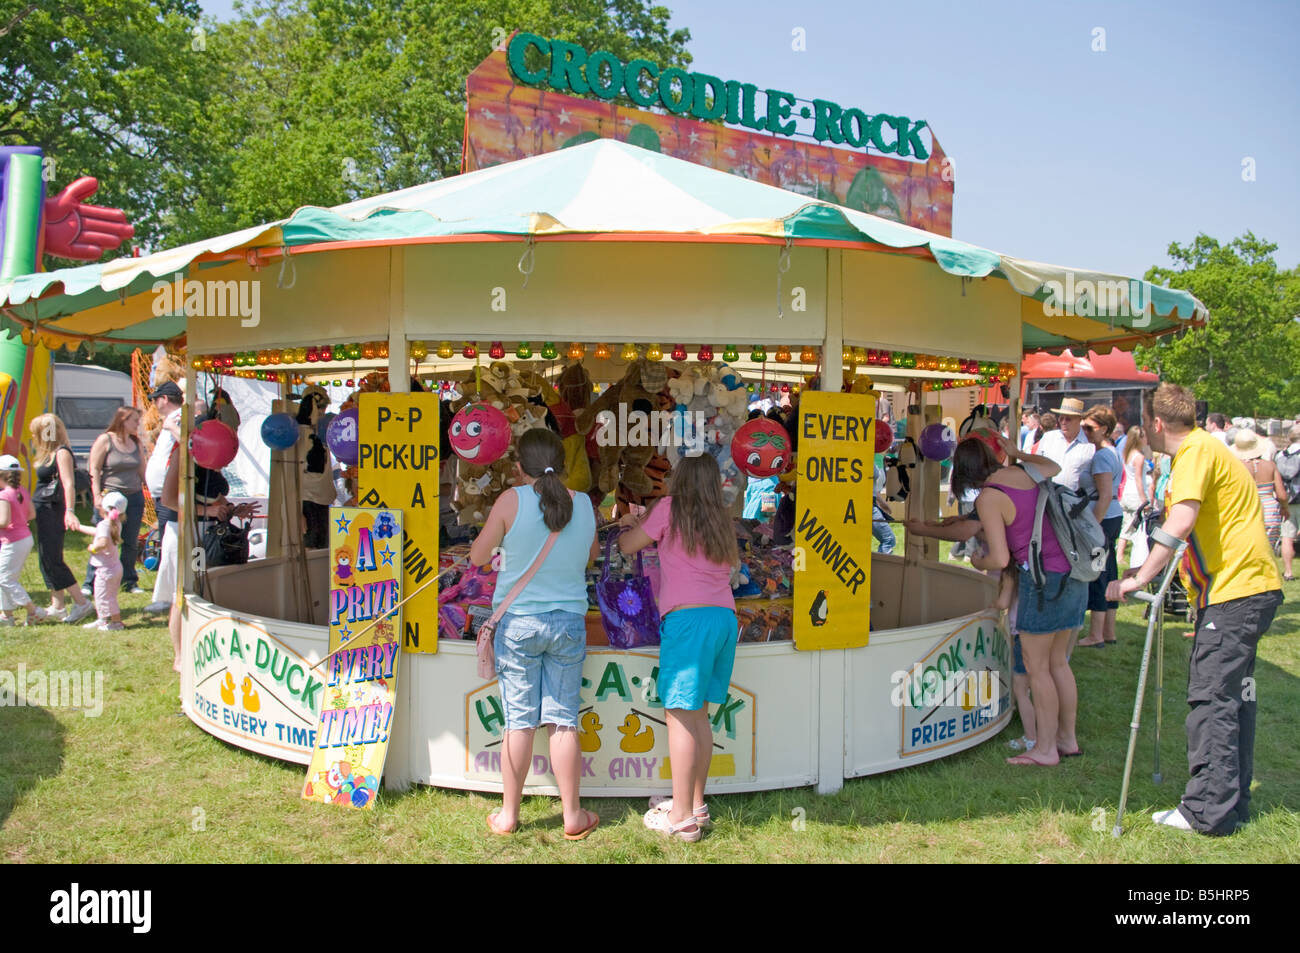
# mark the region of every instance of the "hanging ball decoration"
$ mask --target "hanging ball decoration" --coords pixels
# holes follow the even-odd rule
[[[358,463],[359,413],[358,408],[352,407],[335,416],[328,426],[326,432],[326,443],[333,454],[344,466],[354,466]]]
[[[723,354],[723,361],[731,363],[739,360],[739,353],[737,348],[733,345],[726,345]]]
[[[452,419],[448,432],[448,439],[454,452],[463,460],[479,466],[487,466],[499,459],[508,449],[512,433],[509,420],[502,411],[490,405],[481,403],[470,403],[457,412]]]
[[[285,450],[295,445],[298,440],[298,425],[295,417],[287,413],[274,413],[265,418],[260,429],[262,441],[273,450]]]
[[[567,350],[567,357],[572,360],[582,360],[585,356],[585,346],[581,343],[575,342],[570,344]]]
[[[269,356],[267,351],[263,350],[257,352],[256,356],[257,364],[260,366],[266,366],[269,362]]]
[[[360,343],[353,342],[347,345],[347,358],[350,360],[355,361],[361,358],[362,351]]]
[[[230,463],[236,455],[239,443],[235,430],[215,418],[202,421],[191,434],[190,441],[191,454],[195,462],[208,469],[218,470]]]
[[[854,362],[854,356],[853,349],[849,347],[844,347],[842,350],[842,363],[846,364],[850,364]]]
[[[309,363],[316,363],[320,360],[319,353],[319,349],[315,346],[307,348],[306,361]]]
[[[858,364],[863,364],[867,363],[867,353],[865,348],[857,347],[853,349],[854,362]]]
[[[558,350],[552,341],[544,343],[541,353],[541,357],[546,360],[555,360],[558,356]]]
[[[453,356],[454,350],[450,342],[446,341],[441,341],[436,350],[437,357],[441,359],[448,359]]]
[[[499,341],[495,341],[490,345],[489,352],[489,357],[493,360],[499,360],[504,358],[505,354],[505,349],[503,343]]]
[[[410,352],[411,358],[417,361],[422,361],[427,355],[427,347],[423,341],[413,341],[410,345]]]
[[[781,393],[791,393],[791,386],[787,383],[783,383],[781,386]]]
[[[362,345],[362,357],[366,360],[372,360],[375,358],[377,350],[375,344],[372,342],[368,342]]]
[[[476,344],[472,342],[465,342],[462,349],[462,355],[464,358],[472,360],[477,358],[478,354],[478,350]]]
[[[191,367],[196,370],[202,370],[204,362],[202,358],[197,357],[191,360]]]
[[[697,356],[697,360],[704,362],[712,362],[714,358],[714,351],[712,346],[706,345],[700,347]]]
[[[918,444],[922,454],[930,461],[944,461],[951,457],[957,445],[957,438],[952,428],[942,423],[932,423],[922,430]]]
[[[817,355],[816,351],[813,347],[809,346],[803,348],[800,353],[800,363],[817,363]]]
[[[602,360],[611,358],[611,349],[607,343],[598,343],[595,348],[594,355],[596,358]]]
[[[323,362],[328,362],[337,358],[331,345],[321,345],[318,350],[319,360]]]
[[[620,355],[621,359],[625,361],[635,361],[639,355],[636,344],[628,342],[623,348]]]
[[[517,358],[521,360],[526,360],[531,358],[533,353],[529,342],[524,341],[517,346],[515,354]]]
[[[885,453],[891,448],[894,442],[894,434],[887,422],[877,419],[875,422],[875,432],[874,453]]]
[[[778,348],[775,354],[775,361],[783,363],[788,363],[792,362],[792,355],[791,350],[787,347],[783,346]]]
[[[661,361],[663,357],[663,352],[661,346],[658,344],[651,344],[647,349],[646,356],[648,360],[655,361]]]
[[[740,426],[734,434],[731,444],[731,456],[736,465],[748,475],[762,478],[776,475],[785,471],[790,459],[790,440],[786,429],[769,418],[758,417]]]
[[[388,359],[389,355],[389,347],[388,342],[382,341],[377,343],[377,357],[381,359]]]
[[[671,352],[671,360],[679,362],[684,361],[688,359],[688,355],[685,346],[681,344],[677,344]]]
[[[755,345],[751,351],[750,358],[751,362],[758,363],[763,363],[767,361],[767,353],[762,345]]]

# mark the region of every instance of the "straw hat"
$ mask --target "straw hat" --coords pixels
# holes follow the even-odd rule
[[[1082,400],[1075,398],[1066,398],[1061,401],[1061,406],[1052,410],[1055,414],[1081,417],[1084,413],[1084,404]]]
[[[1247,428],[1241,428],[1234,437],[1230,450],[1243,462],[1263,457],[1265,451],[1254,431]]]

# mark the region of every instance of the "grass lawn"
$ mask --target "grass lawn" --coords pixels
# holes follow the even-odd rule
[[[0,669],[103,671],[104,705],[101,717],[41,707],[0,707],[0,855],[10,862],[332,862],[351,857],[401,861],[681,861],[966,862],[1276,863],[1300,861],[1300,584],[1289,583],[1281,612],[1260,647],[1256,676],[1259,713],[1253,823],[1234,837],[1214,839],[1154,827],[1148,814],[1175,805],[1186,779],[1184,720],[1188,645],[1177,622],[1168,623],[1162,786],[1152,784],[1154,706],[1150,687],[1123,839],[1112,838],[1143,633],[1139,607],[1121,609],[1118,647],[1077,651],[1074,666],[1082,699],[1079,736],[1085,755],[1051,770],[1005,766],[1006,741],[1021,734],[1018,720],[994,740],[947,760],[849,782],[839,794],[823,798],[808,788],[710,799],[715,828],[697,845],[663,841],[642,827],[643,801],[595,798],[586,802],[603,816],[601,828],[585,843],[564,842],[555,800],[526,798],[523,829],[511,839],[485,836],[484,816],[500,799],[421,786],[403,794],[381,793],[374,812],[354,813],[299,801],[305,769],[246,753],[208,736],[181,715],[166,628],[141,612],[150,596],[123,596],[125,632],[105,633],[58,625],[0,629]],[[49,603],[33,555],[24,579],[39,604]],[[84,569],[84,540],[69,535],[69,563]]]

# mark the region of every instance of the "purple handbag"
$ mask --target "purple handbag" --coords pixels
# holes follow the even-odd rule
[[[611,647],[626,649],[660,644],[659,613],[649,578],[644,573],[641,556],[637,554],[637,574],[631,578],[610,580],[609,576],[613,545],[619,533],[610,532],[605,545],[605,560],[600,580],[595,587],[604,630]]]

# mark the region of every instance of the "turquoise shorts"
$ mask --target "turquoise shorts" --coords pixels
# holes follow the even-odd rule
[[[737,619],[734,610],[720,607],[699,607],[673,610],[662,620],[659,669],[657,692],[665,708],[692,711],[703,709],[706,703],[720,704],[726,700],[738,637]]]

